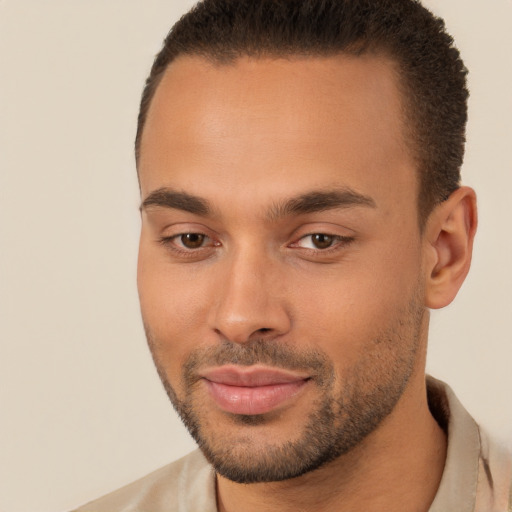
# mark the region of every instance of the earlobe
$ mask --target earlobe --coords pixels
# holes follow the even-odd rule
[[[425,263],[426,267],[426,306],[432,309],[438,309],[446,306],[452,302],[465,279],[470,267],[472,255],[473,242],[476,231],[477,221],[476,194],[470,187],[461,187],[452,193],[448,199],[436,207],[429,217],[425,231],[428,259]]]

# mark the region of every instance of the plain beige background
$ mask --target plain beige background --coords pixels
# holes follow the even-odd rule
[[[37,512],[64,511],[122,485],[186,453],[194,446],[169,405],[149,358],[139,317],[135,279],[138,226],[138,194],[132,151],[139,97],[146,74],[166,32],[192,0],[0,0],[0,512]],[[512,445],[512,349],[509,322],[512,310],[512,208],[510,201],[512,186],[512,58],[512,0],[426,0],[425,4],[444,17],[470,69],[471,107],[464,181],[478,189],[481,220],[472,273],[454,305],[432,316],[429,372],[448,381],[477,419]]]

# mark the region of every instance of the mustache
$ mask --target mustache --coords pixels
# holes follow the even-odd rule
[[[256,339],[241,343],[234,343],[223,339],[218,345],[195,349],[189,356],[183,367],[183,374],[185,381],[190,382],[199,379],[198,373],[200,369],[204,367],[230,365],[249,366],[260,364],[295,371],[305,371],[317,380],[317,384],[322,385],[334,379],[334,368],[332,363],[326,355],[317,349],[303,349],[299,350],[293,345],[273,340]]]

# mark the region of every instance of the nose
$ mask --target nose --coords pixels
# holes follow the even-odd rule
[[[282,283],[283,274],[278,264],[259,252],[252,251],[249,255],[242,251],[223,262],[223,267],[219,270],[218,281],[218,287],[213,306],[210,310],[210,325],[222,338],[235,343],[243,343],[259,337],[275,338],[288,332],[291,326],[291,319],[286,306]]]

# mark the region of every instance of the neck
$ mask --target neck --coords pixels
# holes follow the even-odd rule
[[[217,480],[218,507],[220,512],[232,512],[242,510],[246,512],[287,511],[343,512],[357,510],[377,511],[390,510],[397,512],[427,512],[434,498],[442,476],[446,454],[446,437],[429,411],[427,400],[425,379],[423,374],[411,378],[409,385],[394,410],[373,433],[368,436],[359,446],[332,462],[303,476],[281,482],[250,484],[237,484],[218,475]]]

